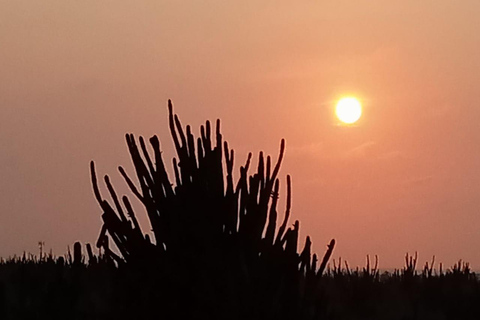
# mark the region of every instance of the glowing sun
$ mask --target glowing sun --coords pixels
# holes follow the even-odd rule
[[[339,100],[336,106],[336,114],[340,121],[347,124],[352,124],[359,120],[362,114],[362,107],[359,101],[355,98],[351,97],[346,97],[348,98],[343,98]]]

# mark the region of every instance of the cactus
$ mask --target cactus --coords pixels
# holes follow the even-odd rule
[[[422,272],[422,276],[425,278],[430,278],[433,276],[435,257],[435,255],[433,255],[431,263],[429,265],[428,260],[425,264]]]
[[[405,258],[405,266],[403,270],[403,276],[408,279],[411,278],[413,278],[416,274],[416,267],[418,255],[416,251],[413,257],[408,255],[410,254],[406,253]]]
[[[170,131],[177,155],[173,160],[174,184],[166,171],[159,140],[156,136],[148,139],[154,155],[150,155],[143,136],[136,140],[133,134],[126,134],[126,140],[135,171],[137,185],[123,167],[118,168],[133,194],[145,208],[152,231],[153,239],[141,230],[129,200],[126,196],[122,197],[123,207],[108,176],[104,178],[113,206],[100,194],[94,162],[91,162],[91,175],[94,194],[102,210],[103,225],[96,246],[120,266],[124,264],[142,268],[146,265],[158,265],[157,271],[174,264],[179,277],[188,278],[187,282],[196,283],[199,276],[216,284],[216,278],[223,279],[228,285],[221,289],[213,289],[203,282],[200,289],[220,300],[227,294],[241,295],[239,301],[245,301],[245,308],[251,316],[274,314],[295,315],[306,293],[295,293],[303,290],[300,284],[306,275],[314,287],[323,272],[334,248],[335,240],[331,241],[318,271],[316,270],[317,257],[311,257],[311,239],[307,237],[303,250],[298,254],[299,221],[295,221],[292,227],[287,227],[291,209],[291,178],[287,175],[287,203],[282,224],[277,231],[277,201],[280,191],[279,170],[285,153],[285,140],[281,141],[279,155],[274,167],[270,156],[265,157],[260,151],[256,173],[248,175],[252,154],[248,155],[245,165],[240,168],[240,177],[235,185],[233,176],[234,151],[230,149],[220,132],[220,120],[217,121],[213,140],[211,126],[209,120],[200,128],[201,136],[195,140],[189,125],[185,131],[169,100],[168,105]],[[109,237],[113,241],[120,255],[113,252],[109,246]]]

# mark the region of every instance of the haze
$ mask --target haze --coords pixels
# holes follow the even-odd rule
[[[285,174],[293,175],[293,219],[300,219],[302,236],[311,235],[315,252],[322,254],[331,237],[337,240],[334,258],[342,257],[352,265],[364,265],[365,256],[379,254],[381,268],[402,267],[405,253],[418,251],[421,265],[434,255],[448,267],[460,258],[470,262],[475,270],[480,267],[480,199],[479,195],[480,175],[480,38],[479,27],[480,1],[308,1],[304,2],[278,1],[15,1],[0,1],[0,257],[38,251],[38,240],[57,254],[63,254],[74,241],[95,242],[101,226],[101,212],[93,197],[89,177],[89,161],[95,159],[99,174],[109,174],[119,191],[128,192],[116,168],[121,164],[133,172],[123,135],[128,132],[149,137],[158,133],[168,160],[174,153],[167,126],[167,99],[171,99],[183,123],[197,127],[207,119],[221,118],[224,137],[236,151],[236,169],[245,161],[247,153],[263,150],[276,158],[281,137],[287,139],[286,158],[281,171],[282,205],[285,198]],[[334,114],[334,103],[344,95],[354,95],[363,101],[363,117],[354,127],[339,126]]]

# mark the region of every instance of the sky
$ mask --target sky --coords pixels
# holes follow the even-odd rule
[[[128,132],[148,137],[158,134],[167,158],[173,157],[173,147],[167,125],[167,99],[171,99],[183,123],[192,125],[196,134],[203,121],[221,118],[224,137],[236,151],[236,174],[250,151],[256,154],[262,150],[276,158],[282,137],[286,139],[286,156],[281,172],[281,205],[285,204],[286,174],[292,175],[292,218],[300,220],[301,236],[311,235],[314,251],[322,256],[331,237],[338,241],[333,257],[348,261],[351,266],[364,265],[366,255],[378,255],[381,268],[402,268],[405,253],[418,251],[420,266],[434,256],[447,267],[461,258],[480,270],[480,125],[480,64],[479,1],[414,0],[300,1],[172,1],[152,0],[124,1],[46,1],[0,0],[0,257],[28,252],[37,253],[39,240],[56,254],[62,254],[76,241],[95,243],[102,224],[101,213],[92,193],[88,162],[95,159],[99,175],[109,174],[118,191],[129,193],[116,167],[121,164],[132,174],[133,170],[123,135]],[[335,102],[343,96],[356,96],[363,104],[363,116],[354,126],[341,125],[334,115]]]

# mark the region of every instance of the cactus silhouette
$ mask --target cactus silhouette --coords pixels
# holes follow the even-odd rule
[[[287,175],[287,203],[282,224],[277,228],[277,202],[280,191],[279,172],[285,150],[285,140],[281,141],[279,155],[274,165],[271,157],[260,152],[256,172],[252,175],[248,174],[253,154],[249,154],[245,165],[241,166],[239,180],[234,183],[234,152],[223,139],[220,130],[220,121],[217,120],[214,135],[209,121],[200,128],[201,136],[195,139],[188,125],[185,131],[169,100],[169,125],[177,156],[173,160],[174,184],[168,175],[160,146],[159,139],[155,136],[149,139],[153,156],[148,151],[143,136],[136,140],[133,134],[126,134],[126,140],[135,171],[138,186],[121,166],[119,171],[132,192],[144,206],[151,226],[153,239],[142,232],[128,197],[123,195],[121,204],[108,176],[104,178],[113,206],[101,196],[93,160],[91,164],[91,174],[94,194],[102,209],[103,226],[97,243],[111,259],[119,264],[134,267],[154,266],[155,273],[166,272],[175,278],[184,279],[175,284],[192,299],[196,309],[209,316],[231,317],[231,306],[235,305],[239,315],[246,318],[292,318],[298,316],[302,305],[313,299],[308,294],[315,294],[315,287],[332,253],[335,241],[331,241],[320,268],[316,270],[317,257],[311,258],[311,240],[307,238],[303,251],[298,254],[299,221],[295,221],[292,227],[288,226],[291,207],[291,178]],[[310,285],[308,290],[301,285],[303,277],[308,277]],[[109,245],[111,237],[120,255],[113,252]],[[208,296],[210,303],[202,301]]]

